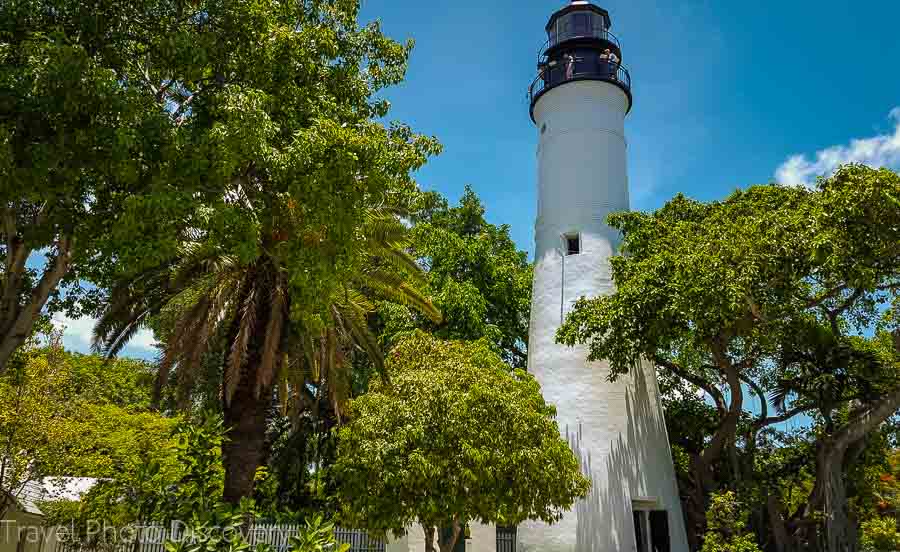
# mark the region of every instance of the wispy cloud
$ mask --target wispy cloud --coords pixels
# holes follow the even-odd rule
[[[56,326],[65,328],[63,335],[63,344],[67,349],[84,353],[90,352],[92,333],[96,320],[89,317],[71,318],[62,314],[58,314],[53,317],[53,321]],[[156,342],[152,332],[146,329],[141,329],[130,339],[126,348],[122,353],[126,356],[135,356],[145,357],[148,353],[156,350],[154,346]],[[127,353],[135,353],[130,355]]]
[[[805,155],[794,155],[787,159],[776,171],[775,178],[779,183],[790,185],[811,185],[817,176],[829,176],[840,165],[848,163],[858,163],[876,167],[900,168],[900,107],[896,107],[889,113],[889,119],[893,125],[892,133],[851,140],[848,145],[836,145],[816,152],[813,160],[808,159]]]

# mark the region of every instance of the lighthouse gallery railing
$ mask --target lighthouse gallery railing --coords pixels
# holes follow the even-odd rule
[[[566,82],[580,80],[598,80],[620,85],[630,97],[631,87],[631,80],[629,72],[620,64],[608,62],[599,62],[585,67],[579,63],[569,72],[563,63],[545,66],[537,77],[530,85],[528,94],[532,107],[537,97],[552,88]]]

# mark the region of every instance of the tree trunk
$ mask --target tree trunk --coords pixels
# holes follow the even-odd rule
[[[224,408],[224,423],[229,429],[226,442],[222,445],[223,461],[225,473],[223,500],[236,506],[242,497],[249,497],[253,495],[255,474],[258,467],[265,463],[267,450],[266,434],[272,396],[271,388],[262,390],[257,397],[255,393],[255,381],[249,377],[254,374],[242,374],[241,380],[230,401]]]
[[[775,552],[789,552],[792,548],[783,516],[779,497],[771,493],[767,498],[767,502],[766,507],[771,531],[775,546]]]
[[[0,304],[0,374],[6,371],[8,362],[17,349],[22,346],[32,333],[35,323],[39,317],[51,293],[58,288],[59,283],[69,270],[72,256],[72,237],[63,236],[58,240],[56,255],[48,259],[40,279],[31,291],[24,303],[20,303],[20,296],[25,290],[21,289],[25,280],[23,276],[30,251],[23,245],[16,245],[12,251],[7,252],[6,274],[0,294],[2,294],[2,304]]]
[[[821,504],[824,515],[824,535],[827,552],[851,552],[850,532],[846,501],[846,487],[843,476],[843,451],[830,451],[827,442],[817,456],[817,470],[816,479],[823,481],[821,499],[817,505]]]
[[[462,528],[458,519],[454,519],[451,528],[452,529],[446,539],[443,536],[443,532],[441,532],[439,543],[440,552],[453,552],[461,533]]]
[[[223,500],[236,506],[242,497],[252,497],[256,470],[265,463],[267,454],[267,425],[273,405],[273,387],[269,385],[260,387],[258,383],[258,370],[261,363],[266,334],[266,328],[270,313],[270,302],[259,300],[255,304],[256,312],[253,329],[248,339],[246,358],[241,368],[238,381],[230,398],[223,396],[224,423],[228,430],[227,439],[222,447],[225,474]],[[229,334],[229,343],[233,343],[238,335],[241,316],[237,314]],[[256,283],[250,275],[241,292],[241,305]],[[225,356],[223,367],[223,375],[228,373],[229,355]]]
[[[436,531],[435,527],[431,526],[423,526],[423,530],[425,535],[425,552],[436,552],[435,547],[435,535]]]
[[[830,437],[826,437],[817,445],[816,464],[816,480],[803,516],[808,519],[818,510],[825,514],[824,526],[825,552],[853,552],[856,547],[855,530],[851,525],[846,506],[846,485],[843,477],[847,451],[900,409],[900,386],[873,405],[852,416],[848,423]],[[815,536],[813,527],[808,533],[811,539]]]
[[[702,545],[701,536],[705,533],[706,521],[706,494],[704,480],[708,478],[710,469],[702,460],[699,455],[691,454],[691,467],[690,480],[686,482],[688,486],[683,503],[684,509],[683,513],[686,519],[686,529],[689,547],[692,551],[699,551]]]

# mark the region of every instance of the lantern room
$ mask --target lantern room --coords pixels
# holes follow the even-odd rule
[[[529,89],[529,95],[532,113],[536,102],[542,94],[555,87],[573,81],[593,80],[605,81],[620,87],[628,98],[629,111],[632,102],[630,75],[622,64],[622,51],[618,40],[609,31],[611,21],[607,11],[585,0],[574,0],[551,16],[545,28],[548,38],[538,55],[538,75]]]

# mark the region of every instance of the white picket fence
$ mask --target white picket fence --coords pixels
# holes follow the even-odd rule
[[[153,525],[142,527],[136,531],[138,544],[132,540],[128,542],[106,543],[89,546],[76,542],[58,541],[53,552],[165,552],[165,542],[169,540],[179,540],[182,536],[182,532],[178,527]],[[251,551],[257,544],[264,543],[269,545],[277,552],[285,552],[289,549],[290,538],[300,532],[301,524],[255,524],[244,530],[243,536],[251,546]],[[382,540],[370,537],[364,531],[340,528],[336,528],[335,533],[336,541],[350,545],[350,552],[385,552],[385,544]]]

